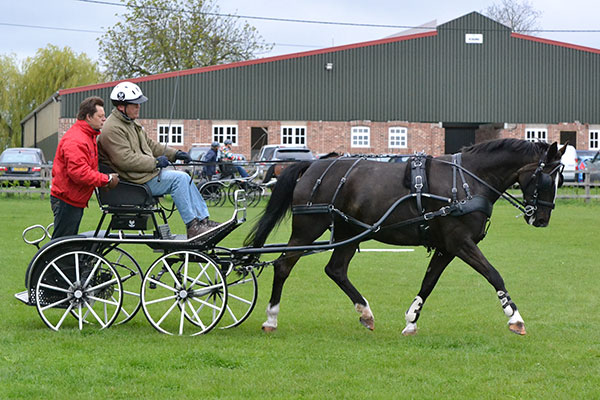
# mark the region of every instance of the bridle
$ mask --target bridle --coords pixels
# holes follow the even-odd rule
[[[524,205],[524,214],[531,217],[539,207],[544,207],[554,209],[555,207],[554,199],[550,202],[539,199],[539,195],[540,191],[549,191],[554,183],[551,176],[557,172],[562,175],[562,172],[565,166],[558,160],[546,165],[547,152],[545,152],[541,159],[540,159],[536,168],[523,190]],[[531,197],[526,197],[526,192],[533,183],[535,183]],[[553,167],[548,173],[544,172],[545,167]],[[528,167],[526,166],[521,169],[525,169]]]
[[[546,191],[550,189],[553,183],[551,175],[558,171],[561,175],[564,167],[560,160],[554,161],[550,164],[546,164],[548,152],[546,150],[537,164],[536,168],[527,184],[523,190],[523,201],[522,201],[506,191],[501,192],[479,177],[461,165],[453,162],[433,158],[433,161],[451,165],[463,171],[495,193],[506,200],[523,214],[529,217],[533,216],[539,207],[555,208],[554,200],[550,202],[538,199],[540,191]],[[535,183],[532,196],[529,199],[524,193],[534,181]],[[517,177],[524,171],[532,168],[532,164],[528,164],[517,171]],[[543,172],[546,167],[553,167],[549,173]]]

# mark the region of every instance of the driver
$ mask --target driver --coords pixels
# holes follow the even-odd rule
[[[98,141],[99,161],[106,164],[119,174],[124,180],[139,184],[146,184],[153,196],[171,195],[183,221],[186,225],[188,238],[193,238],[220,225],[210,220],[207,206],[203,198],[189,176],[186,172],[162,168],[169,166],[169,161],[182,160],[188,163],[191,159],[188,153],[162,145],[149,138],[141,124],[136,120],[139,116],[141,104],[148,100],[136,84],[129,82],[121,82],[115,86],[111,93],[110,98],[115,107],[105,123]]]

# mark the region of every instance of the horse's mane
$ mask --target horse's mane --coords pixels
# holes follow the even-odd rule
[[[549,145],[547,143],[539,142],[530,142],[522,139],[506,138],[508,139],[491,140],[466,147],[462,149],[463,153],[477,154],[490,153],[506,150],[512,152],[527,155],[535,156],[540,154],[544,151],[548,149]]]

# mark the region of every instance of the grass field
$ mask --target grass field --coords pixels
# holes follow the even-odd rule
[[[323,272],[329,252],[303,258],[294,270],[284,289],[278,331],[267,336],[260,329],[271,288],[272,270],[268,268],[259,279],[260,297],[257,307],[248,320],[235,329],[213,331],[200,337],[170,337],[153,330],[141,311],[131,322],[102,331],[48,330],[33,307],[24,306],[12,296],[23,289],[25,270],[36,249],[21,240],[21,231],[28,225],[51,222],[49,200],[1,197],[0,202],[1,227],[0,332],[0,399],[127,398],[146,399],[253,398],[498,399],[600,399],[600,306],[598,249],[599,203],[559,202],[548,229],[528,227],[515,209],[501,202],[495,207],[489,234],[480,247],[504,278],[509,292],[524,317],[528,334],[522,338],[509,332],[493,287],[461,261],[453,261],[422,310],[417,337],[403,337],[404,313],[418,291],[428,260],[428,253],[420,247],[409,253],[357,253],[350,266],[351,279],[369,301],[376,319],[373,333],[362,327],[350,301]],[[93,199],[82,223],[82,230],[93,230],[100,214]],[[239,247],[251,223],[245,224],[225,239],[224,246]],[[145,268],[159,255],[145,248],[133,249]],[[268,242],[282,242],[288,237],[288,222]],[[212,210],[214,219],[225,220],[232,209]],[[185,230],[177,214],[171,221],[172,230],[181,233]],[[251,210],[250,221],[258,213]]]

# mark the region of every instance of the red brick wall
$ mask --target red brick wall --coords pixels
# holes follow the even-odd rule
[[[315,154],[335,151],[339,153],[408,154],[421,151],[434,156],[444,154],[445,130],[437,123],[420,123],[401,121],[375,122],[369,121],[350,121],[346,122],[314,121],[288,123],[279,121],[236,121],[188,120],[173,120],[172,125],[184,124],[184,144],[175,148],[186,150],[194,143],[212,143],[212,124],[228,124],[237,125],[239,142],[234,151],[250,157],[252,127],[265,127],[268,131],[268,144],[281,144],[281,125],[306,126],[307,145]],[[510,124],[496,125],[485,125],[476,131],[476,142],[501,138],[515,138],[524,139],[527,124]],[[576,122],[547,125],[549,142],[560,141],[560,131],[577,131],[577,149],[587,149],[589,145],[589,126]],[[389,127],[406,127],[408,131],[408,148],[388,148],[388,131]],[[355,126],[370,127],[370,148],[351,147],[351,129]],[[169,124],[168,120],[139,119],[140,123],[144,128],[150,138],[157,140],[157,128],[159,124]],[[75,119],[59,119],[59,139],[75,123]]]

